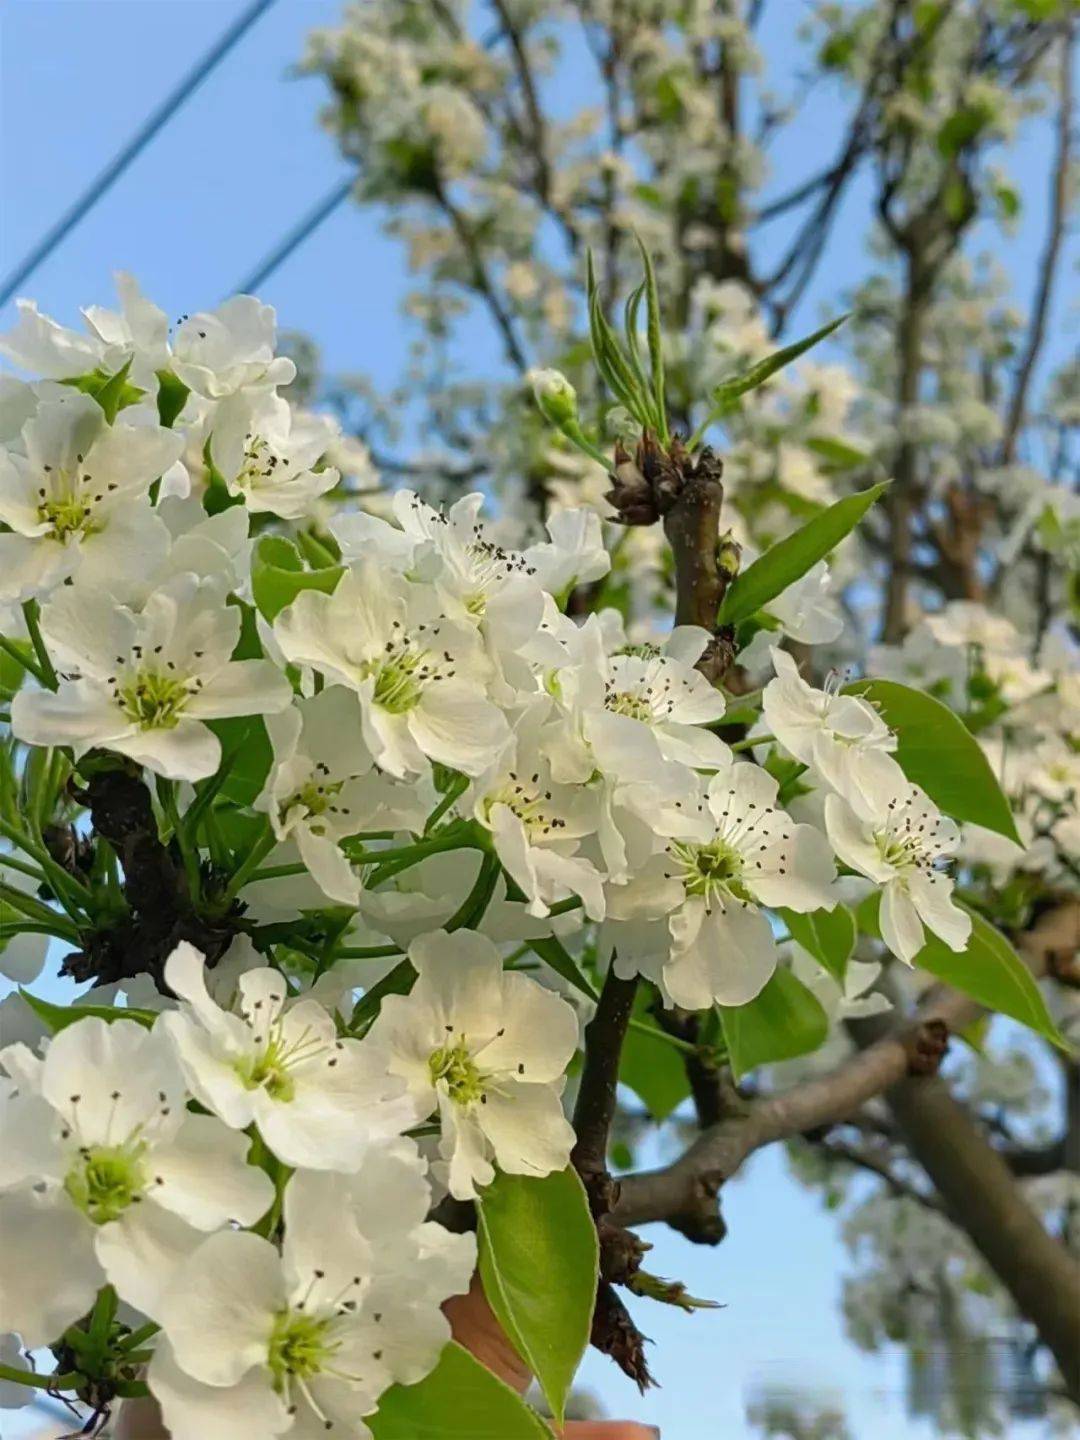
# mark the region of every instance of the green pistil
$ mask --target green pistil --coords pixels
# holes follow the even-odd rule
[[[267,1363],[272,1375],[275,1392],[282,1393],[287,1391],[290,1380],[295,1379],[303,1382],[319,1374],[326,1366],[334,1348],[328,1343],[327,1331],[331,1322],[326,1319],[318,1319],[293,1310],[285,1310],[276,1315],[271,1333]]]
[[[417,705],[423,693],[423,681],[427,676],[423,667],[427,652],[404,648],[382,662],[372,662],[369,672],[375,675],[373,698],[374,702],[392,714],[406,713]]]
[[[126,715],[144,730],[172,728],[176,726],[189,697],[189,692],[185,683],[173,677],[153,672],[140,671],[133,682],[118,692],[118,698]]]
[[[51,527],[52,537],[60,542],[64,542],[74,535],[92,533],[94,527],[88,523],[92,512],[92,507],[76,495],[61,499],[43,500],[38,507],[39,519]]]
[[[625,716],[637,720],[647,722],[652,718],[652,710],[648,701],[640,695],[630,692],[613,692],[606,701],[606,709],[610,712]]]
[[[262,1053],[250,1061],[237,1063],[235,1070],[248,1090],[264,1089],[272,1100],[288,1103],[295,1097],[295,1083],[289,1073],[286,1055],[277,1041],[271,1041]]]
[[[433,1085],[445,1081],[450,1098],[458,1105],[466,1106],[483,1098],[486,1086],[486,1078],[479,1069],[469,1052],[466,1040],[462,1038],[452,1046],[445,1046],[433,1051],[429,1057],[429,1071]]]
[[[136,1143],[124,1146],[98,1147],[80,1152],[77,1162],[65,1177],[64,1188],[75,1205],[95,1224],[101,1225],[118,1219],[132,1203],[138,1202],[150,1179],[143,1162],[146,1145]]]
[[[706,897],[723,892],[739,900],[751,900],[750,892],[742,881],[745,864],[744,857],[732,846],[719,838],[708,845],[677,844],[672,848],[684,868],[683,881],[686,895]]]

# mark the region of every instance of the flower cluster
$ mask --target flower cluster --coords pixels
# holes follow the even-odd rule
[[[780,631],[810,644],[836,637],[839,620],[823,562],[807,566],[743,635],[746,664],[767,657],[774,674],[758,693],[721,684],[710,667],[718,637],[694,624],[629,639],[617,608],[570,603],[602,594],[611,560],[594,510],[554,509],[544,536],[513,547],[470,493],[443,511],[409,490],[350,506],[334,423],[291,407],[292,362],[275,355],[274,312],[245,296],[171,327],[123,276],[120,313],[88,310],[86,334],[64,329],[27,304],[3,351],[38,378],[5,381],[0,458],[0,643],[16,670],[0,788],[0,972],[25,984],[40,971],[48,935],[67,945],[64,972],[96,984],[69,1009],[5,1010],[0,1089],[0,1327],[27,1348],[115,1330],[119,1370],[145,1374],[176,1440],[364,1430],[386,1389],[427,1375],[449,1334],[439,1306],[470,1283],[476,1245],[427,1218],[437,1196],[476,1202],[502,1176],[544,1177],[567,1168],[574,1139],[562,1094],[579,1041],[579,1014],[560,991],[591,993],[605,971],[646,978],[661,1004],[699,1011],[753,1004],[780,967],[817,1010],[815,960],[783,943],[782,929],[840,904],[836,861],[880,892],[880,936],[900,960],[913,961],[931,932],[959,952],[972,929],[946,868],[960,832],[901,768],[896,736],[866,698],[804,678]],[[552,373],[536,378],[559,425],[575,424],[571,388]],[[881,1007],[868,965],[831,1006]]]

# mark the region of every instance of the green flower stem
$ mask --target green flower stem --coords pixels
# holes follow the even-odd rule
[[[58,690],[58,678],[42,636],[39,624],[39,608],[36,601],[31,600],[24,603],[22,608],[27,630],[37,658],[41,682],[47,688],[54,691]]]
[[[42,845],[37,844],[18,827],[0,819],[0,834],[36,862],[44,873],[66,909],[73,919],[78,919],[83,912],[87,912],[92,898],[91,892],[83,883],[56,864],[52,857]],[[73,903],[65,903],[63,897],[65,892],[74,897]]]
[[[629,1022],[630,1029],[666,1044],[687,1055],[700,1056],[702,1048],[670,1034],[658,1027],[636,1018],[631,1018]]]
[[[776,738],[772,733],[747,737],[730,745],[730,749],[734,752],[741,752],[772,743],[776,743]]]
[[[39,884],[46,883],[46,877],[43,871],[28,862],[19,859],[5,852],[0,852],[0,864],[15,870],[32,878]]]
[[[247,877],[246,884],[251,884],[271,879],[284,878],[306,873],[307,867],[301,863],[293,863],[264,867],[259,869]]]
[[[117,1347],[126,1354],[130,1351],[137,1349],[159,1332],[160,1326],[153,1322],[147,1322],[122,1340]]]
[[[460,928],[476,928],[488,908],[501,871],[501,864],[495,853],[487,852],[484,857],[478,875],[470,892],[454,915],[446,923],[445,928],[448,933]]]
[[[389,945],[385,946],[355,947],[340,947],[335,954],[335,959],[369,959],[390,958],[403,955],[403,951],[397,945]]]
[[[192,849],[190,831],[182,824],[177,805],[175,783],[158,775],[156,783],[156,793],[163,812],[180,852],[190,896],[197,901],[201,894],[201,877],[197,849]]]
[[[45,905],[15,888],[0,881],[0,902],[33,922],[46,932],[68,940],[75,944],[79,944],[79,933],[76,927]],[[26,928],[20,925],[12,928],[19,930]]]
[[[424,828],[425,836],[430,835],[446,812],[464,792],[468,785],[468,778],[464,776],[456,776],[429,817]]]
[[[264,832],[253,845],[245,859],[232,877],[223,897],[225,901],[231,901],[248,882],[249,878],[257,871],[262,861],[278,842],[267,821]]]
[[[77,1372],[68,1372],[58,1375],[43,1375],[0,1364],[0,1379],[33,1388],[52,1391],[75,1391],[83,1382],[83,1377]]]
[[[0,636],[0,649],[36,679],[43,687],[48,688],[45,674],[39,668],[36,663],[32,661],[20,650],[16,644],[5,637]]]

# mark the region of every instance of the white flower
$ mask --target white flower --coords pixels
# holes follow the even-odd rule
[[[354,688],[361,700],[364,738],[377,763],[394,776],[424,775],[434,760],[473,775],[480,772],[509,735],[505,718],[485,695],[486,667],[475,630],[439,613],[431,587],[415,585],[370,563],[348,570],[331,596],[307,589],[275,620],[274,633],[288,660],[317,668],[332,682]]]
[[[224,477],[229,494],[240,496],[251,513],[270,513],[287,520],[298,521],[310,514],[317,498],[332,489],[340,481],[339,471],[331,466],[314,469],[338,436],[338,426],[328,417],[294,412],[282,398],[270,393],[255,405],[244,433],[234,432],[220,423],[215,423],[212,450],[214,461]]]
[[[225,603],[219,587],[190,574],[180,574],[152,593],[139,613],[80,587],[66,587],[42,608],[41,627],[63,676],[58,692],[21,690],[12,702],[12,728],[18,738],[35,745],[70,745],[77,759],[96,745],[122,753],[168,778],[194,781],[213,774],[220,761],[220,742],[203,720],[284,710],[293,698],[286,676],[265,660],[230,661],[241,629],[240,610]]]
[[[51,380],[65,380],[99,370],[112,376],[131,360],[130,382],[148,391],[156,388],[156,372],[169,366],[167,315],[143,296],[135,279],[120,271],[114,276],[122,307],[118,313],[93,305],[82,311],[90,333],[82,335],[40,314],[34,301],[17,300],[19,319],[14,329],[0,338],[0,352],[24,369]]]
[[[151,1314],[173,1271],[201,1241],[202,1234],[235,1222],[251,1225],[270,1205],[274,1189],[266,1174],[245,1164],[248,1142],[211,1117],[187,1113],[185,1087],[170,1047],[162,1036],[128,1020],[110,1024],[91,1016],[68,1026],[51,1038],[35,1084],[4,1100],[0,1113],[0,1297],[0,1327],[18,1331],[29,1346],[50,1342],[90,1307],[97,1289],[108,1279],[126,1301]]]
[[[191,1091],[198,1100],[232,1128],[243,1129],[254,1122],[267,1146],[287,1165],[347,1172],[358,1168],[373,1141],[401,1133],[413,1118],[400,1081],[387,1075],[372,1047],[353,1039],[339,1039],[333,1017],[317,1000],[304,998],[287,1005],[287,982],[280,972],[267,966],[239,976],[236,1012],[221,1009],[208,994],[203,956],[184,941],[168,956],[165,981],[182,1002],[178,1010],[164,1013],[157,1022],[169,1034]]]
[[[355,695],[340,687],[332,687],[276,715],[266,717],[274,758],[266,783],[253,808],[268,813],[275,836],[280,840],[294,837],[303,860],[326,895],[339,903],[355,905],[360,890],[360,879],[338,846],[338,840],[368,827],[368,787],[360,778],[372,770],[372,758],[363,740],[360,708]]]
[[[534,368],[527,373],[526,380],[532,387],[536,404],[546,418],[558,428],[575,421],[578,414],[577,394],[572,384],[562,372],[551,368]]]
[[[876,816],[865,821],[837,794],[825,798],[825,819],[829,838],[839,858],[881,886],[880,927],[884,943],[900,959],[909,964],[924,944],[924,924],[955,951],[964,951],[971,933],[971,917],[952,901],[952,881],[935,866],[958,849],[961,834],[955,823],[941,813],[918,786],[906,783],[887,802],[883,797]]]
[[[404,1078],[420,1117],[438,1111],[442,1128],[439,1146],[451,1195],[468,1200],[494,1178],[494,1165],[511,1174],[543,1175],[566,1167],[575,1135],[560,1105],[565,1071],[578,1043],[576,1014],[566,1002],[522,973],[504,971],[494,944],[478,934],[462,930],[419,937],[409,948],[409,958],[420,975],[409,996],[387,996],[367,1040],[385,1052],[388,1070]]]
[[[289,358],[275,357],[276,319],[274,308],[246,295],[237,295],[224,302],[215,312],[191,315],[178,327],[173,340],[173,369],[178,378],[193,391],[207,399],[219,402],[245,393],[260,395],[295,379],[296,367]]]
[[[565,509],[556,507],[545,521],[550,540],[529,546],[524,553],[539,584],[552,595],[560,595],[576,586],[594,582],[608,573],[611,566],[610,557],[604,544],[599,516],[594,511],[583,508]]]
[[[559,781],[584,780],[597,769],[616,781],[662,785],[670,782],[673,792],[689,784],[691,777],[678,775],[673,766],[718,768],[730,762],[731,749],[705,726],[722,717],[726,700],[694,667],[709,641],[707,631],[695,626],[678,626],[667,639],[662,650],[644,646],[641,652],[607,656],[601,627],[592,617],[581,630],[576,662],[558,672],[554,688],[570,714],[551,743],[554,772]],[[577,737],[577,755],[572,751]]]
[[[1011,654],[1022,648],[1020,637],[1014,625],[1006,618],[992,614],[984,605],[970,601],[951,601],[940,612],[925,617],[925,626],[940,644],[951,646],[975,645],[990,653]]]
[[[893,1007],[885,995],[872,989],[882,970],[880,963],[849,960],[845,968],[843,985],[800,945],[790,942],[791,971],[816,997],[831,1022],[866,1017],[886,1012]]]
[[[768,609],[780,622],[786,634],[796,641],[806,644],[822,644],[836,639],[843,631],[843,619],[837,604],[830,596],[830,574],[827,562],[820,561],[769,603]]]
[[[580,895],[590,919],[602,919],[604,910],[603,877],[591,862],[577,853],[582,838],[596,833],[599,823],[596,794],[583,785],[561,786],[552,781],[549,763],[539,749],[539,731],[551,711],[551,700],[540,696],[518,720],[512,746],[471,786],[471,802],[476,819],[491,832],[495,850],[506,870],[530,899],[530,915],[547,916],[551,904],[572,894]]]
[[[705,843],[670,841],[664,852],[637,869],[627,885],[608,889],[608,914],[616,923],[608,927],[608,938],[617,950],[616,965],[622,974],[642,969],[657,979],[670,1003],[696,1010],[719,1004],[734,1006],[747,1003],[760,992],[776,968],[778,953],[772,928],[762,907],[786,907],[801,913],[836,904],[830,888],[836,872],[822,835],[810,825],[796,824],[776,803],[778,784],[765,770],[748,763],[734,763],[717,772],[710,782],[702,812],[712,823],[713,835]],[[666,916],[666,939],[654,923]]]
[[[857,697],[838,694],[835,689],[818,690],[802,679],[792,655],[775,647],[771,652],[776,676],[764,689],[762,703],[765,726],[796,759],[812,768],[858,812],[868,816],[875,813],[881,793],[894,793],[903,783],[903,773],[891,753],[896,749],[897,739],[870,705]]]
[[[1062,803],[1080,797],[1080,753],[1073,749],[1057,736],[1048,736],[1039,743],[1034,753],[1032,767],[1027,777],[1027,784],[1051,801]]]
[[[478,628],[490,653],[502,665],[517,668],[522,684],[529,683],[528,671],[514,665],[515,659],[537,632],[543,613],[543,595],[525,555],[496,543],[478,520],[484,497],[477,492],[463,497],[445,512],[432,508],[410,490],[396,493],[392,507],[400,529],[374,516],[361,513],[343,516],[330,524],[346,558],[366,564],[374,558],[414,580],[430,582],[445,614],[462,625]]]
[[[339,1433],[361,1440],[371,1434],[364,1422],[391,1383],[414,1384],[432,1370],[451,1332],[439,1306],[451,1295],[467,1289],[475,1262],[475,1238],[453,1235],[424,1219],[431,1197],[415,1146],[402,1140],[371,1153],[358,1175],[347,1177],[300,1172],[284,1192],[285,1235],[281,1254],[267,1241],[250,1234],[223,1234],[203,1243],[160,1309],[164,1338],[156,1350],[147,1378],[174,1440],[258,1440],[285,1433],[300,1437]]]
[[[61,399],[43,401],[21,430],[22,452],[0,449],[0,520],[10,526],[10,533],[0,534],[0,602],[43,597],[65,579],[77,575],[83,584],[109,590],[119,574],[151,575],[168,551],[168,530],[149,504],[148,488],[180,455],[183,440],[172,432],[153,425],[108,424],[100,406],[90,397],[74,391]]]

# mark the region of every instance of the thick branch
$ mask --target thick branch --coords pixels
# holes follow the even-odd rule
[[[619,1066],[622,1047],[629,1024],[637,988],[637,976],[623,980],[617,975],[613,961],[607,973],[595,1014],[584,1031],[584,1065],[573,1118],[577,1140],[571,1158],[586,1187],[594,1215],[601,1218],[612,1209],[613,1183],[607,1169],[608,1138],[616,1107]]]
[[[745,1112],[726,1119],[704,1132],[678,1160],[664,1168],[627,1177],[621,1182],[620,1197],[612,1218],[624,1226],[663,1219],[708,1244],[720,1240],[715,1223],[717,1191],[755,1151],[775,1141],[842,1121],[907,1074],[935,1068],[943,1051],[946,1030],[963,1028],[978,1012],[977,1007],[954,992],[937,993],[915,1021],[895,1030],[829,1073],[785,1092],[746,1105]]]
[[[890,1090],[887,1101],[911,1150],[941,1195],[952,1218],[970,1238],[1025,1316],[1030,1320],[1053,1353],[1072,1397],[1080,1401],[1080,1263],[1044,1229],[1002,1157],[989,1143],[939,1078],[905,1079]]]

